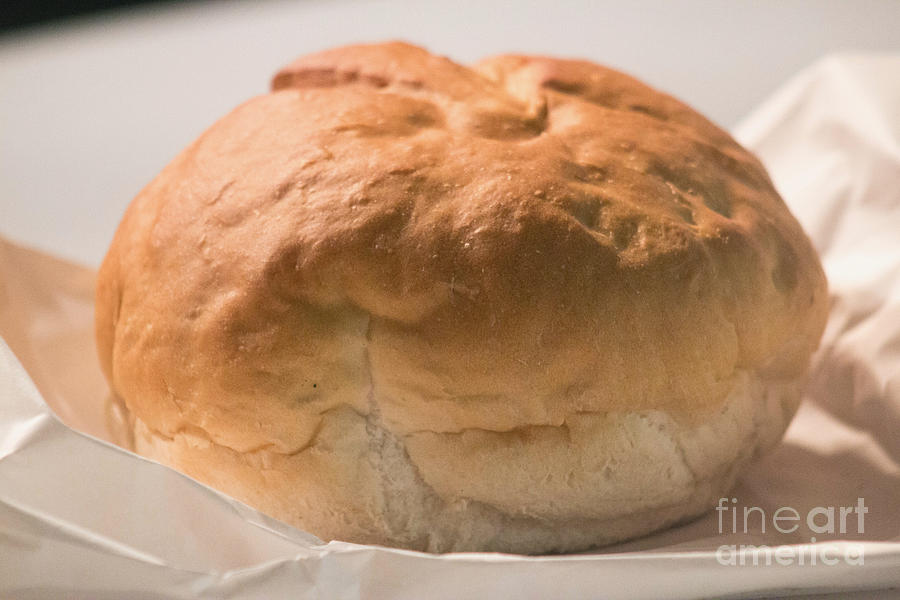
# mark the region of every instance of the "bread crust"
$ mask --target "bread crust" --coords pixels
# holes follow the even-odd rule
[[[424,549],[497,549],[537,552],[615,541],[602,536],[569,544],[538,531],[512,538],[466,535],[464,519],[435,537],[402,534],[405,505],[379,497],[388,470],[365,469],[382,452],[385,435],[446,506],[476,501],[507,516],[562,521],[589,517],[590,485],[566,492],[531,480],[538,466],[528,457],[535,431],[551,431],[552,444],[577,458],[594,439],[564,433],[572,423],[615,415],[660,414],[685,431],[701,427],[721,413],[741,376],[796,390],[821,336],[827,312],[826,280],[814,250],[756,158],[688,106],[623,74],[585,61],[502,55],[468,68],[404,43],[343,47],[301,58],[275,75],[272,91],[235,108],[178,156],[131,203],[99,272],[97,296],[97,341],[105,374],[163,460],[232,494],[256,481],[251,503],[322,536]],[[302,481],[314,481],[326,498],[346,496],[346,527],[309,515],[322,514]],[[257,456],[305,456],[324,452],[333,458],[301,470],[290,459],[252,475]],[[184,439],[205,440],[223,452],[162,451],[165,441],[180,449]],[[577,462],[541,465],[550,479],[578,472]],[[688,478],[682,496],[689,505],[698,481]],[[267,493],[267,481],[281,479],[296,487],[275,486]],[[211,472],[236,470],[233,478],[217,479]],[[518,476],[536,487],[526,495]],[[454,462],[465,456],[471,471]]]

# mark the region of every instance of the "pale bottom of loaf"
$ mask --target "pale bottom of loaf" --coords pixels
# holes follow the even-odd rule
[[[530,554],[579,551],[640,536],[702,514],[729,492],[740,470],[752,457],[778,441],[796,409],[802,385],[801,380],[764,380],[752,372],[738,371],[731,391],[721,407],[694,424],[683,424],[661,411],[572,414],[562,427],[533,426],[522,452],[511,451],[506,441],[522,444],[522,431],[469,433],[488,437],[472,461],[471,448],[465,458],[471,468],[460,473],[460,456],[447,455],[447,470],[437,486],[425,479],[415,461],[422,436],[457,436],[461,433],[421,433],[399,438],[386,430],[376,415],[362,415],[345,406],[328,412],[311,445],[291,454],[280,454],[268,448],[242,453],[214,442],[200,430],[185,431],[169,438],[152,431],[139,419],[134,420],[135,451],[171,466],[258,509],[320,537],[430,551],[493,551]],[[540,466],[529,449],[538,449]],[[490,481],[484,481],[484,470],[491,472]]]

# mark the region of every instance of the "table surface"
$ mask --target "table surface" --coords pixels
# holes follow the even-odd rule
[[[900,52],[900,4],[894,0],[839,1],[809,0],[722,2],[715,0],[608,2],[519,2],[484,0],[429,2],[320,0],[303,2],[216,2],[133,9],[0,36],[0,234],[90,265],[98,265],[127,203],[181,148],[240,101],[265,91],[272,72],[296,55],[339,44],[403,38],[465,62],[493,53],[515,51],[590,58],[627,71],[685,100],[728,128],[793,73],[827,53],[852,50]]]

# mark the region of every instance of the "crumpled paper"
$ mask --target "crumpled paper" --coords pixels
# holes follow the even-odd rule
[[[116,447],[107,414],[107,388],[98,367],[93,344],[93,272],[0,240],[0,393],[0,596],[22,598],[185,598],[318,597],[327,598],[594,597],[663,599],[803,593],[900,586],[900,56],[858,56],[827,58],[793,78],[741,124],[735,137],[759,154],[787,202],[815,242],[829,276],[832,310],[822,346],[815,358],[810,387],[783,443],[744,475],[725,507],[689,524],[631,542],[580,555],[537,557],[475,553],[436,555],[321,540],[269,518],[174,471]],[[847,513],[846,531],[821,532],[827,513],[805,522],[811,511],[855,507],[862,497],[867,513]],[[802,515],[796,531],[785,534],[773,527],[772,515],[783,506]],[[746,507],[753,516],[745,533],[739,512]],[[792,559],[788,564],[772,558],[772,549]]]

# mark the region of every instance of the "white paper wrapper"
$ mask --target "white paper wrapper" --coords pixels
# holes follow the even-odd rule
[[[808,394],[782,445],[742,477],[730,512],[714,513],[687,525],[590,554],[544,557],[479,554],[432,555],[338,542],[325,543],[269,518],[178,473],[115,447],[105,413],[106,389],[95,358],[92,330],[92,272],[0,241],[0,377],[0,597],[151,598],[227,597],[416,598],[508,597],[523,598],[686,598],[900,587],[900,57],[847,56],[824,60],[796,77],[745,121],[736,136],[761,156],[789,205],[809,232],[823,258],[832,292],[832,312]],[[797,532],[783,534],[772,527],[772,514],[787,506],[802,516]],[[813,530],[804,519],[816,507],[836,510],[835,532]],[[868,511],[860,523],[857,513],[848,513],[845,533],[836,526],[840,508],[856,506],[860,497]],[[757,514],[744,532],[742,507],[759,507],[769,518],[764,531]],[[738,549],[741,544],[766,545],[771,549]],[[819,529],[828,515],[818,515]]]

